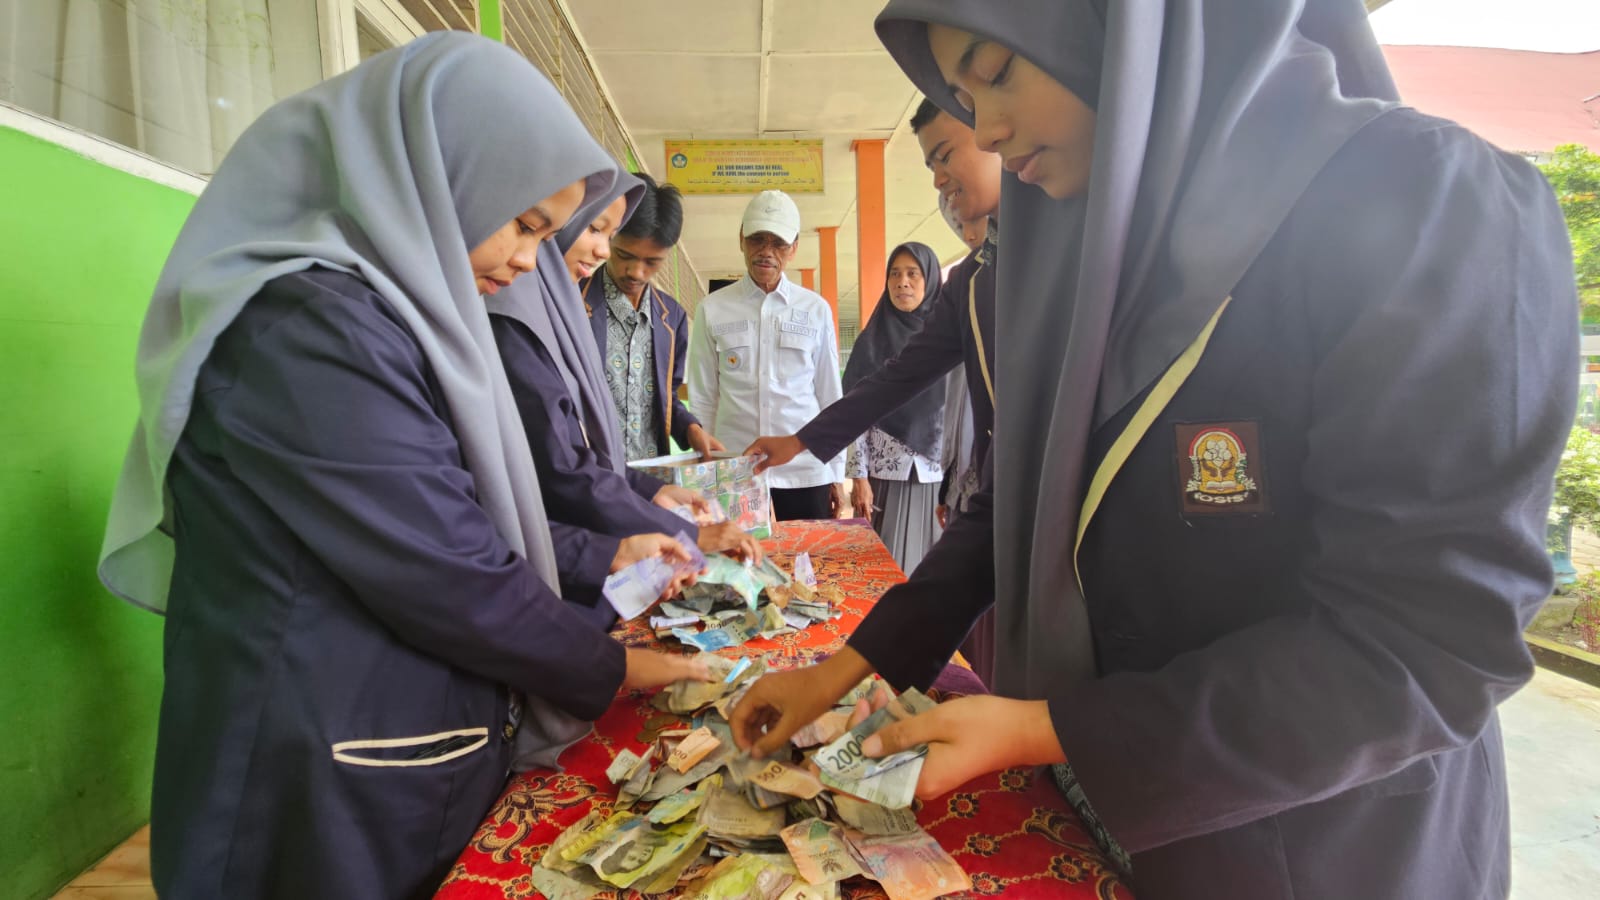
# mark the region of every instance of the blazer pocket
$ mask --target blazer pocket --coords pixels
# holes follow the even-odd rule
[[[434,766],[477,752],[488,744],[488,730],[485,726],[410,737],[352,740],[335,743],[330,747],[335,761],[351,765],[380,768],[400,768]]]

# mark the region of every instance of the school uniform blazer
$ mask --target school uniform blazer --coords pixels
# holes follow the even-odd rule
[[[1332,159],[1231,296],[1194,369],[1173,392],[1153,386],[1093,434],[1091,464],[1114,473],[1075,550],[1101,677],[1046,693],[1054,728],[1091,806],[1133,858],[1132,885],[1140,898],[1355,898],[1390,900],[1505,898],[1509,877],[1506,777],[1496,706],[1532,676],[1522,632],[1552,587],[1544,531],[1554,469],[1573,419],[1578,351],[1570,253],[1557,205],[1535,169],[1451,124],[1404,109],[1376,119]],[[928,683],[977,615],[993,587],[993,495],[982,491],[911,578],[881,601],[849,642],[896,685]],[[1112,449],[1124,433],[1133,440],[1124,459]],[[1062,535],[1061,553],[1074,553],[1075,536]]]
[[[176,555],[164,636],[164,675],[152,800],[152,877],[163,898],[429,897],[503,787],[511,752],[508,698],[513,691],[542,697],[571,714],[593,720],[608,707],[623,679],[624,649],[591,620],[596,610],[558,597],[506,543],[475,496],[443,396],[415,337],[381,297],[353,275],[315,269],[268,282],[220,337],[199,374],[193,410],[169,470]],[[598,565],[601,579],[617,542],[555,525],[561,567]]]
[[[524,325],[512,317],[490,315],[502,361],[532,449],[547,514],[553,520],[621,538],[644,533],[687,534],[692,540],[698,537],[699,527],[650,501],[664,483],[627,467],[621,475],[587,443],[576,406],[546,346]]]
[[[688,447],[688,428],[700,423],[679,397],[679,390],[686,378],[689,323],[686,311],[675,298],[651,284],[647,289],[647,300],[651,305],[649,320],[652,331],[656,405],[655,435],[658,443],[665,453],[670,450],[669,436],[681,446]],[[602,275],[595,275],[583,285],[584,300],[603,366],[607,364],[607,309]]]
[[[831,459],[881,419],[963,364],[972,401],[974,432],[973,460],[983,460],[991,439],[994,419],[992,385],[995,309],[993,268],[980,262],[976,251],[952,269],[939,294],[933,314],[902,350],[866,379],[861,380],[839,400],[826,407],[797,433],[802,442],[818,459]],[[975,322],[981,341],[974,333]]]

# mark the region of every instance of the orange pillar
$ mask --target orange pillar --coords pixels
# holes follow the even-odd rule
[[[856,155],[858,240],[858,279],[861,326],[865,326],[884,288],[884,274],[886,266],[886,215],[884,161],[887,139],[855,140],[851,146]]]
[[[816,289],[827,301],[832,311],[835,333],[837,339],[839,323],[839,305],[837,281],[837,254],[836,239],[839,226],[827,226],[817,228],[819,250],[820,286]]]
[[[802,268],[800,271],[802,286],[809,290],[815,291],[815,268]]]

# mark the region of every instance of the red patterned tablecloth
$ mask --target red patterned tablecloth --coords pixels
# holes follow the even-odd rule
[[[1117,878],[1043,770],[1015,769],[978,778],[952,793],[921,806],[918,821],[969,872],[974,888],[970,896],[1097,898],[1131,900],[1131,895]],[[644,693],[620,696],[596,725],[596,733],[562,755],[563,773],[544,770],[515,775],[436,895],[447,900],[504,900],[539,897],[531,882],[531,868],[563,829],[597,808],[608,811],[617,791],[603,773],[620,749],[640,750],[661,731],[681,724],[681,717],[655,710]],[[843,617],[771,640],[758,639],[724,654],[770,653],[776,667],[805,664],[836,651],[882,593],[905,577],[874,532],[860,522],[781,523],[766,548],[786,570],[797,552],[809,551],[820,583],[837,585],[848,599]],[[618,638],[633,646],[655,642],[647,627],[636,621],[619,629]],[[854,900],[878,900],[885,896],[873,882],[851,881],[845,895]]]

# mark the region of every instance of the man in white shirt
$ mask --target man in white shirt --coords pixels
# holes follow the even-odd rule
[[[742,223],[739,237],[747,268],[746,277],[705,297],[695,313],[688,358],[689,409],[710,433],[718,434],[729,447],[746,446],[762,434],[791,434],[842,395],[836,338],[830,307],[821,296],[786,279],[784,269],[795,256],[800,227],[799,211],[790,197],[779,191],[765,191],[749,202]],[[806,451],[785,464],[768,470],[776,520],[831,518],[847,507],[842,457],[822,462]]]

